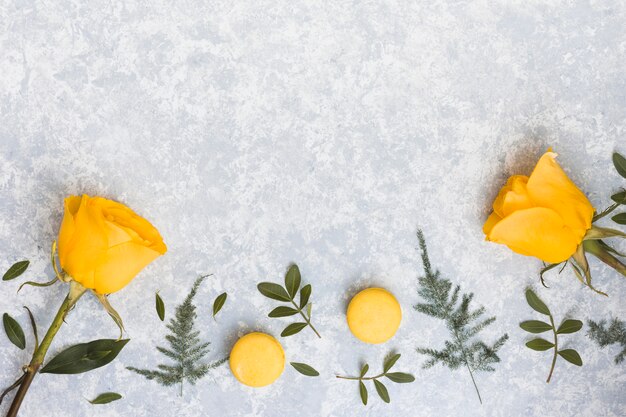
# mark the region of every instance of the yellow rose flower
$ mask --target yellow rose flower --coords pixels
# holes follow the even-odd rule
[[[71,196],[65,199],[64,208],[64,215],[58,238],[58,249],[60,265],[72,278],[86,288],[93,289],[96,293],[105,294],[116,292],[128,284],[142,269],[159,256],[165,253],[167,249],[158,230],[147,221],[122,204],[104,198],[84,196]]]
[[[594,208],[586,197],[568,177],[556,161],[556,153],[548,151],[540,159],[530,176],[517,175],[511,176],[493,203],[493,211],[482,228],[488,241],[504,244],[517,253],[538,258],[549,263],[555,264],[565,261],[574,255],[586,234],[591,227],[594,214]]]

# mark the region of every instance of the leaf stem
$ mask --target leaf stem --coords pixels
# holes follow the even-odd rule
[[[469,373],[475,389],[480,403],[482,406],[482,399],[478,388],[472,371],[463,345],[456,329],[454,331],[454,335],[460,348],[463,355],[464,361]]]
[[[65,298],[39,346],[34,352],[30,364],[26,366],[22,381],[10,407],[6,417],[16,417],[22,402],[35,376],[42,364],[53,339],[59,330],[69,312],[81,296],[85,293],[86,289],[75,281],[71,281],[69,293]]]
[[[549,383],[551,379],[556,362],[557,358],[558,348],[558,344],[557,333],[553,317],[551,314],[549,314],[550,322],[552,326],[552,330],[554,335],[554,353],[550,370],[546,383]]]
[[[304,319],[308,325],[315,333],[318,337],[319,338],[321,338],[321,335],[319,333],[312,324],[310,318],[311,317],[308,317],[303,313],[301,308],[297,305],[293,299],[290,300],[290,301]]]
[[[381,377],[385,376],[385,373],[381,373],[381,374],[375,376],[369,377],[354,377],[342,376],[336,375],[336,378],[340,379],[351,380],[360,380],[358,381],[367,380],[372,380],[377,379]]]

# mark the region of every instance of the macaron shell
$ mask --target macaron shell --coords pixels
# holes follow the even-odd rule
[[[350,330],[361,341],[372,344],[378,344],[386,341],[393,337],[399,327],[402,317],[402,313],[400,305],[394,296],[386,290],[381,288],[368,288],[355,295],[348,306],[347,315],[347,319]]]
[[[282,374],[285,364],[285,357],[283,348],[275,338],[269,335],[257,332],[246,334],[236,342],[231,351],[229,364],[232,372],[236,379],[245,385],[252,387],[261,387],[269,385],[275,381]]]

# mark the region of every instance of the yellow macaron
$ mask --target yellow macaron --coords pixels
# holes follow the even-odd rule
[[[272,383],[282,374],[285,364],[285,357],[283,349],[279,342],[273,337],[267,334],[257,332],[253,332],[242,337],[236,342],[231,351],[229,361],[231,370],[236,379],[245,385],[253,387],[261,387],[266,386]]]
[[[384,289],[380,288],[369,288],[360,292],[353,297],[347,309],[347,321],[350,329],[354,336],[366,343],[375,344],[383,343],[393,337],[399,327],[402,317],[401,307],[396,299],[391,293]]]

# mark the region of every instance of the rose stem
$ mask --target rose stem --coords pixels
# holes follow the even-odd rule
[[[65,298],[39,346],[33,354],[31,361],[25,368],[25,374],[7,414],[7,417],[16,417],[22,402],[35,376],[42,364],[48,349],[53,339],[59,330],[66,316],[81,296],[85,293],[86,289],[73,280],[70,285],[70,291]]]

